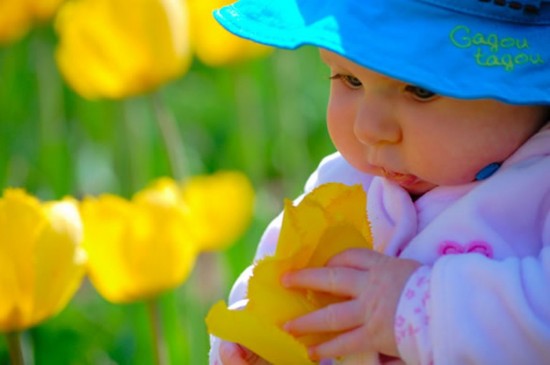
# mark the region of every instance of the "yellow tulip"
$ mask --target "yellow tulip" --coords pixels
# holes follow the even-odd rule
[[[164,291],[178,286],[186,279],[194,264],[197,253],[197,249],[187,227],[185,210],[180,198],[179,188],[172,179],[160,179],[144,190],[138,193],[130,200],[111,195],[103,195],[97,198],[85,198],[81,205],[81,209],[84,225],[84,244],[89,256],[88,274],[93,285],[104,298],[115,303],[122,303],[153,298]]]
[[[37,324],[56,314],[64,308],[77,290],[85,273],[86,256],[81,247],[82,233],[81,221],[75,201],[71,199],[60,201],[41,203],[35,198],[28,195],[21,189],[6,189],[0,203],[0,331],[5,332],[19,331]]]
[[[372,248],[372,238],[366,215],[366,195],[360,186],[349,187],[338,183],[330,183],[320,187],[309,194],[295,207],[288,200],[285,204],[283,223],[275,255],[261,259],[254,268],[249,282],[247,306],[242,310],[229,310],[223,301],[215,304],[208,314],[206,321],[210,333],[226,340],[242,344],[273,364],[312,364],[308,357],[306,345],[328,339],[323,336],[319,337],[306,336],[296,339],[280,328],[287,321],[342,299],[307,291],[290,290],[282,287],[279,281],[282,273],[302,268],[323,266],[332,256],[349,248]]]
[[[74,0],[68,2],[60,9],[56,22],[56,28],[59,35],[59,43],[56,53],[57,62],[63,76],[75,91],[87,98],[122,98],[150,91],[182,75],[190,64],[187,8],[184,0]]]
[[[28,29],[35,22],[45,21],[51,18],[55,13],[57,9],[64,0],[2,0],[0,3],[0,43],[6,43],[15,40],[24,34]]]
[[[194,51],[199,59],[204,63],[211,66],[222,66],[265,55],[271,52],[272,48],[261,45],[248,40],[243,39],[232,34],[223,28],[214,18],[212,14],[215,9],[234,2],[233,0],[187,0],[190,9],[191,34]]]
[[[207,251],[224,249],[234,242],[247,228],[253,214],[254,200],[254,190],[246,176],[240,173],[227,171],[214,174],[193,177],[182,186],[182,198],[188,210],[189,220],[192,222],[190,226],[201,249]]]

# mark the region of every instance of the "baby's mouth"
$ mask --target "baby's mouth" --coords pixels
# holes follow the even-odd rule
[[[388,170],[384,168],[380,168],[381,172],[384,177],[397,183],[404,186],[408,186],[412,185],[417,182],[418,182],[419,179],[415,176],[410,174],[406,174]]]

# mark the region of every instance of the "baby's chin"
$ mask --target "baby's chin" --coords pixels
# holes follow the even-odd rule
[[[418,198],[425,194],[429,191],[437,187],[437,185],[429,184],[431,183],[422,182],[412,186],[403,186],[403,189],[407,190],[408,193],[413,197]]]
[[[406,185],[400,184],[404,189],[408,191],[410,195],[418,198],[433,189],[439,186],[447,186],[449,187],[462,185],[472,183],[475,179],[468,176],[462,176],[451,179],[447,179],[435,182],[426,181],[419,178],[415,183]]]
[[[437,185],[420,180],[416,182],[417,183],[407,185],[405,186],[401,185],[411,196],[417,198],[423,195],[438,186],[439,185]]]

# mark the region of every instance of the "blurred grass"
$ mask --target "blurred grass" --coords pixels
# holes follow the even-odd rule
[[[128,197],[157,177],[172,174],[169,154],[156,121],[155,105],[175,121],[177,141],[181,147],[176,156],[180,174],[187,176],[227,169],[243,171],[252,181],[257,194],[256,212],[251,226],[243,237],[225,252],[204,254],[198,260],[192,275],[182,286],[160,297],[163,330],[168,347],[169,364],[207,364],[208,339],[203,319],[212,303],[227,296],[231,284],[252,259],[259,238],[265,226],[282,208],[283,198],[292,198],[299,194],[306,179],[323,156],[333,151],[324,123],[329,73],[321,63],[315,49],[305,48],[294,52],[277,51],[268,57],[222,68],[210,68],[195,61],[187,74],[152,94],[121,101],[87,101],[72,92],[61,79],[53,58],[56,37],[49,25],[34,30],[23,39],[0,49],[0,187],[20,186],[42,199],[57,199],[67,195],[81,197],[88,194],[113,193]],[[105,302],[86,281],[67,308],[57,316],[26,332],[23,339],[27,364],[151,364],[153,357],[146,304],[116,305]],[[5,340],[0,339],[0,364],[9,364]]]

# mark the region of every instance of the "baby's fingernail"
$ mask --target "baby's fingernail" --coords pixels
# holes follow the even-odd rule
[[[283,274],[280,280],[280,281],[283,286],[284,287],[288,287],[290,283],[289,280],[288,274]]]
[[[308,355],[311,360],[316,361],[320,360],[317,355],[314,347],[310,347],[309,349],[308,347]]]
[[[241,358],[247,358],[248,354],[249,356],[249,351],[246,350],[246,349],[239,345],[237,345],[237,351],[238,351]]]

